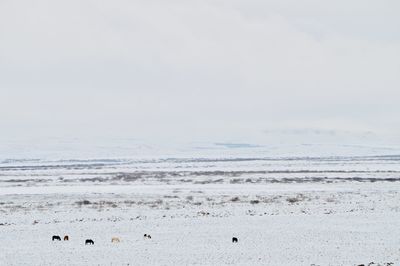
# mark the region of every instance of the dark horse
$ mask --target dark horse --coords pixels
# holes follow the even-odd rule
[[[92,244],[90,245],[94,245],[94,241],[91,239],[86,239],[85,241],[85,245]]]
[[[67,235],[64,236],[64,241],[69,241],[69,236]]]
[[[61,241],[61,237],[56,235],[53,235],[52,237],[52,241],[59,240],[57,241]]]
[[[232,243],[237,243],[238,242],[238,238],[234,237],[232,239]]]

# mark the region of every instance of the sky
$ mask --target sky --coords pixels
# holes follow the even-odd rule
[[[72,0],[66,1],[44,0],[0,0],[0,137],[3,142],[15,138],[127,138],[160,141],[236,141],[250,143],[301,139],[358,142],[361,138],[365,143],[385,140],[400,143],[400,2],[396,0],[340,0],[332,1],[310,0],[187,0],[183,1],[139,0]]]

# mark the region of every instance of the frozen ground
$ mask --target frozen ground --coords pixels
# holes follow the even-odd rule
[[[358,156],[336,157],[257,157],[141,159],[91,159],[57,160],[45,159],[3,160],[0,164],[0,237],[3,244],[0,251],[0,265],[231,265],[358,265],[371,263],[400,265],[400,156]],[[51,235],[70,235],[70,241],[52,242]],[[95,240],[94,246],[85,246],[84,242],[88,238]],[[121,243],[111,243],[111,237],[120,237]],[[232,236],[238,237],[239,243],[231,243]],[[145,233],[151,234],[152,239],[143,239]]]

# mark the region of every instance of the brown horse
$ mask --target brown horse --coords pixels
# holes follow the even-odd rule
[[[65,235],[63,239],[65,241],[69,241],[69,236],[67,235]]]

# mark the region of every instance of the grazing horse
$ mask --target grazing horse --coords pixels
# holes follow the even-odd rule
[[[112,237],[111,242],[113,243],[116,242],[114,243],[119,243],[120,241],[121,240],[117,237]]]
[[[89,245],[94,245],[94,241],[91,239],[86,239],[85,241],[85,245],[91,244]]]
[[[65,240],[63,241],[69,241],[69,236],[67,235],[65,235],[63,239]]]
[[[59,240],[57,241],[61,241],[61,240],[60,236],[54,235],[52,237],[52,241]]]
[[[144,234],[144,238],[146,238],[151,239],[151,235],[147,234]]]
[[[238,238],[234,237],[232,239],[232,243],[237,243],[238,242]]]

